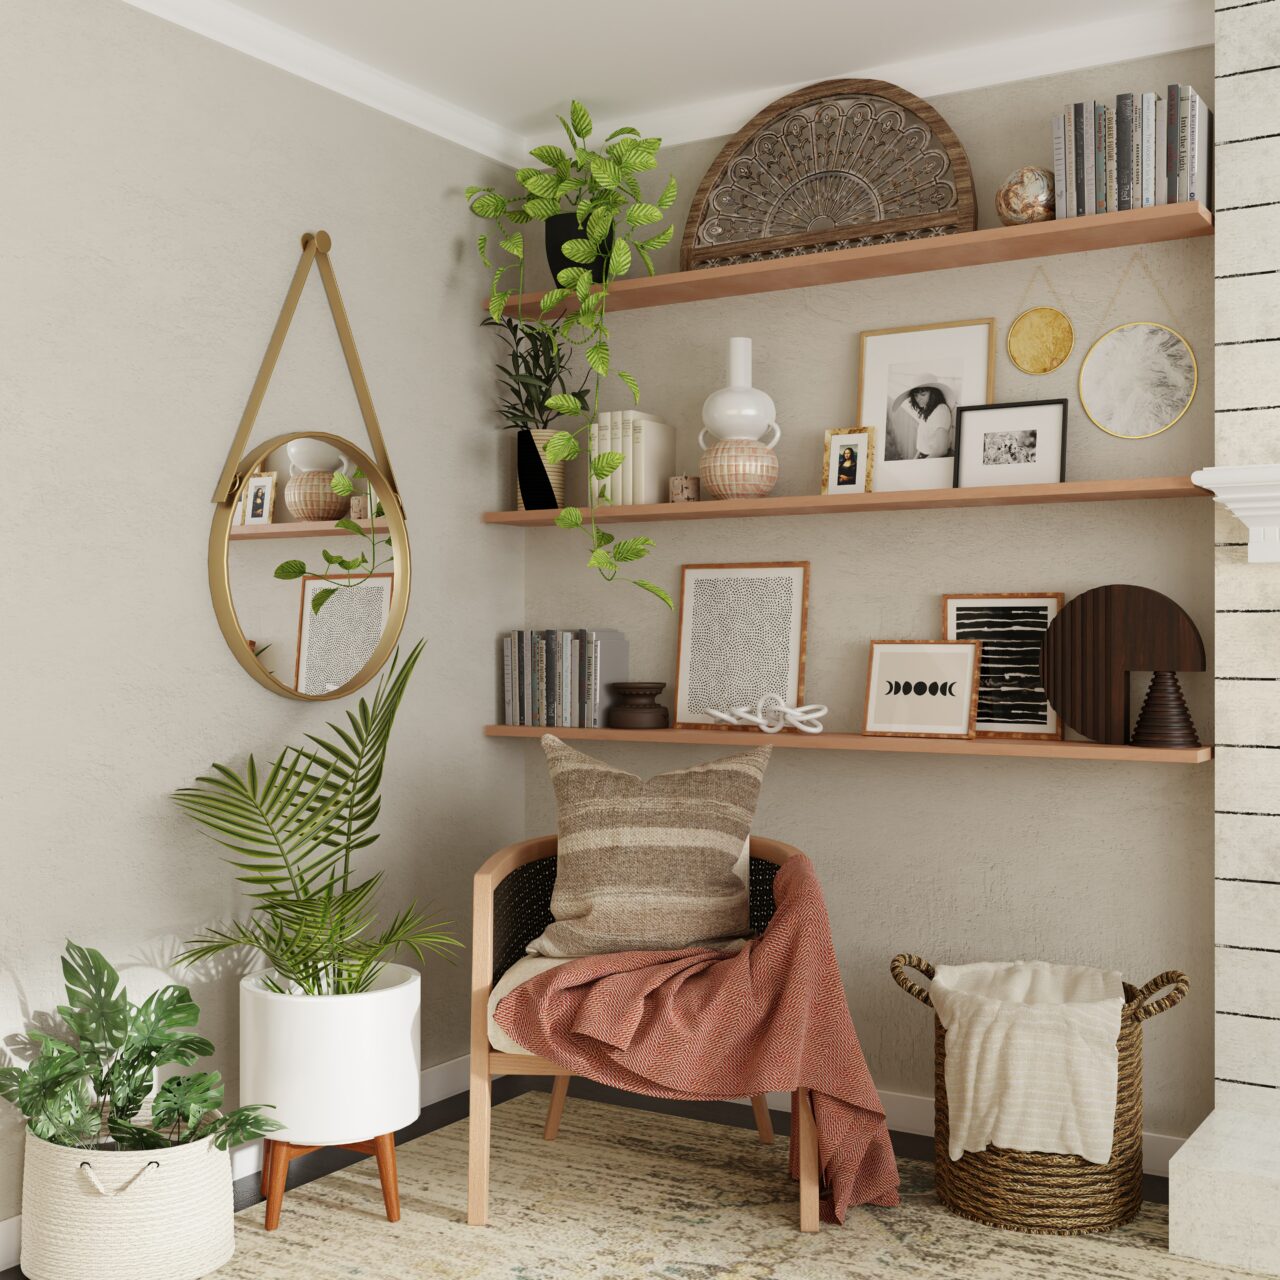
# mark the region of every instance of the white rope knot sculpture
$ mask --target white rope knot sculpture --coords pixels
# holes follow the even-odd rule
[[[787,726],[812,735],[823,732],[821,718],[830,711],[826,705],[813,704],[792,708],[777,694],[767,694],[758,700],[753,709],[747,706],[733,708],[728,711],[708,708],[706,713],[720,722],[737,727],[754,727],[773,735]]]

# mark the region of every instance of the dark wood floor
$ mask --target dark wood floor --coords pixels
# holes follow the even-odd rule
[[[755,1122],[750,1108],[735,1102],[689,1102],[654,1098],[620,1091],[575,1077],[570,1095],[616,1104],[752,1129]],[[293,1188],[369,1157],[336,1149],[323,1149],[291,1162],[287,1187]],[[425,1107],[417,1121],[397,1134],[398,1145],[465,1118],[468,1111],[468,1095],[459,1094]],[[531,1091],[549,1092],[550,1080],[506,1076],[493,1083],[495,1104]],[[933,1140],[929,1137],[894,1132],[892,1136],[895,1150],[900,1157],[930,1160],[933,1154]],[[239,1179],[235,1184],[235,1206],[238,1211],[262,1201],[257,1174]],[[1168,1203],[1167,1179],[1149,1175],[1144,1178],[1144,1198],[1157,1203]],[[790,1112],[774,1112],[773,1121],[777,1133],[790,1133]],[[27,1280],[19,1268],[0,1271],[0,1280]]]

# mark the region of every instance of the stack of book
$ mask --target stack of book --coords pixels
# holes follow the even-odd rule
[[[515,630],[501,636],[505,724],[559,727],[603,727],[609,700],[609,684],[628,679],[628,643],[626,637],[616,630],[551,630]]]
[[[590,458],[608,452],[621,453],[624,462],[603,482],[606,487],[605,499],[612,505],[654,504],[666,502],[668,481],[675,468],[675,433],[671,426],[656,419],[653,415],[636,410],[601,412],[589,428],[589,446]]]
[[[1070,104],[1053,122],[1056,218],[1073,217],[1189,201],[1211,204],[1212,112],[1191,85],[1169,85],[1164,96],[1156,92],[1119,94],[1112,103],[1092,100]]]

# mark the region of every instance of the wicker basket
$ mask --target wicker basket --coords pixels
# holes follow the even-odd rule
[[[1138,989],[1124,983],[1125,999],[1118,1042],[1119,1064],[1116,1119],[1111,1159],[1106,1165],[1092,1164],[1080,1156],[1020,1151],[989,1146],[982,1152],[966,1152],[958,1162],[949,1159],[949,1119],[945,1077],[945,1031],[935,1014],[935,1185],[939,1199],[952,1213],[987,1225],[1034,1234],[1074,1235],[1111,1230],[1133,1219],[1140,1208],[1142,1188],[1142,1022],[1174,1006],[1188,993],[1188,978],[1178,971],[1167,971]],[[910,967],[931,980],[935,967],[917,956],[902,954],[891,960],[890,971],[903,990],[932,1009],[929,993],[904,973]],[[1166,987],[1174,988],[1168,995],[1152,1001],[1151,996]]]

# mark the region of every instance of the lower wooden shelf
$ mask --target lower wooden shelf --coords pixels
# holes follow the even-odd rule
[[[1213,747],[1181,748],[1149,748],[1111,745],[1080,741],[1031,741],[1011,739],[952,739],[866,736],[862,734],[825,732],[818,735],[791,733],[767,735],[751,730],[682,729],[644,730],[593,729],[498,725],[487,725],[484,731],[488,737],[536,739],[549,732],[565,740],[696,745],[713,748],[741,749],[745,746],[768,745],[785,749],[831,750],[934,754],[967,757],[1016,757],[1026,759],[1056,759],[1192,765],[1208,762],[1213,758]]]

